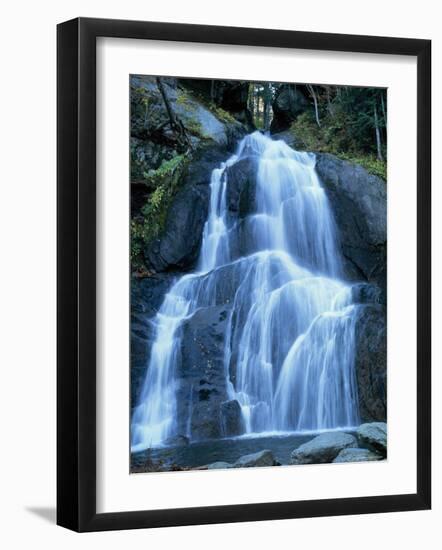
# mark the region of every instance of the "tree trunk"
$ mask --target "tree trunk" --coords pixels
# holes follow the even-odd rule
[[[318,127],[320,127],[321,126],[319,116],[318,105],[317,98],[316,94],[312,85],[308,84],[307,87],[309,91],[312,96],[314,103],[315,112],[315,116]]]
[[[156,77],[156,82],[166,108],[172,130],[175,131],[178,137],[178,142],[181,146],[185,146],[190,149],[192,149],[192,146],[187,134],[186,130],[182,122],[175,114],[171,106],[170,102],[168,98],[162,81],[160,77]]]
[[[178,125],[178,123],[174,113],[172,109],[168,98],[164,88],[163,82],[162,82],[160,77],[156,77],[156,82],[166,108],[170,122],[171,125],[174,130]]]
[[[381,137],[378,117],[376,103],[374,105],[374,117],[375,133],[376,137],[377,153],[377,159],[383,162],[383,158],[381,146]]]
[[[385,106],[384,101],[383,94],[381,91],[381,107],[384,120],[386,127],[387,121],[387,119]]]
[[[270,104],[268,100],[266,98],[264,101],[264,119],[263,126],[265,131],[268,131],[269,129],[269,108]]]

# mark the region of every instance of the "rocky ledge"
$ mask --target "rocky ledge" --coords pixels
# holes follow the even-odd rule
[[[215,469],[238,468],[252,467],[275,466],[280,465],[275,459],[271,450],[263,450],[258,452],[242,456],[238,460],[233,463],[219,461],[200,468],[198,469]]]
[[[357,430],[356,437],[350,434],[342,432],[330,432],[324,433],[318,436],[294,450],[291,455],[291,464],[308,464],[354,462],[380,460],[386,458],[387,452],[387,427],[386,423],[378,422],[362,424]]]

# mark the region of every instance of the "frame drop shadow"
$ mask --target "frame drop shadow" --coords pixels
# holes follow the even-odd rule
[[[30,507],[26,507],[26,511],[37,516],[50,523],[56,525],[56,508],[54,507],[28,506]]]

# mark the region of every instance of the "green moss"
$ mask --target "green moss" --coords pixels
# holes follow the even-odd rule
[[[201,138],[205,138],[208,136],[205,136],[202,127],[201,123],[195,119],[187,119],[184,123],[186,130],[193,135],[194,135]]]
[[[344,160],[361,165],[371,174],[375,175],[385,180],[387,175],[387,165],[386,161],[381,161],[372,155],[358,149],[358,145],[351,137],[345,125],[345,120],[338,114],[333,117],[324,118],[321,123],[321,127],[318,126],[312,114],[308,112],[303,112],[290,127],[290,131],[294,136],[299,147],[308,151],[315,151],[319,152],[330,153]]]
[[[228,112],[212,103],[210,103],[209,106],[209,110],[213,113],[216,118],[222,122],[233,124],[237,123],[236,119]]]
[[[387,176],[387,164],[385,161],[381,161],[372,156],[368,155],[362,156],[356,156],[351,154],[341,153],[336,153],[337,157],[350,162],[361,165],[367,172],[381,178],[386,182]]]
[[[143,250],[147,244],[158,236],[164,227],[168,210],[172,200],[180,186],[182,176],[190,157],[186,154],[175,156],[171,159],[163,162],[157,170],[152,170],[144,174],[147,185],[154,190],[147,201],[141,209],[141,215],[136,218],[131,220],[131,261],[133,269],[143,268]]]

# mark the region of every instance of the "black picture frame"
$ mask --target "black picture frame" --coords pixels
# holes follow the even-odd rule
[[[57,133],[58,227],[57,302],[58,330],[57,347],[57,524],[79,532],[201,524],[418,510],[430,509],[431,503],[431,314],[430,310],[431,288],[430,230],[431,224],[431,40],[330,34],[261,29],[99,19],[79,18],[57,25],[58,58],[57,63]],[[415,56],[417,60],[417,356],[417,493],[367,497],[217,506],[110,513],[96,513],[96,252],[96,37],[107,37],[318,50]]]

